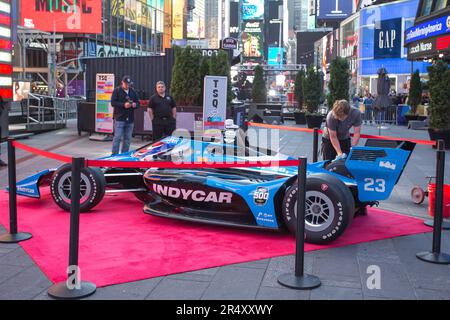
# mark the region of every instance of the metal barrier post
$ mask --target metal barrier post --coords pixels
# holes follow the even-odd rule
[[[318,161],[318,128],[314,128],[313,131],[313,161],[314,163]]]
[[[16,165],[15,148],[13,144],[13,139],[9,138],[7,143],[8,149],[8,171],[9,193],[9,204],[10,226],[10,232],[5,234],[0,237],[0,243],[15,243],[27,240],[33,236],[29,233],[24,232],[18,233],[17,220],[17,211],[16,178]]]
[[[278,277],[278,282],[282,285],[294,289],[304,290],[317,288],[322,284],[318,277],[312,275],[304,274],[304,246],[305,214],[306,190],[306,174],[307,158],[303,157],[299,158],[298,179],[297,217],[296,247],[295,264],[295,274],[287,273]]]
[[[416,254],[417,258],[423,261],[438,264],[450,264],[450,255],[445,253],[441,253],[441,239],[442,233],[443,211],[443,201],[444,179],[445,157],[444,144],[444,140],[438,140],[437,147],[436,181],[436,188],[434,216],[432,252],[422,252]]]
[[[70,220],[69,260],[68,273],[68,279],[64,282],[59,282],[48,289],[48,295],[57,299],[77,299],[86,297],[92,295],[96,290],[96,285],[90,282],[81,281],[78,263],[79,226],[80,202],[80,189],[81,171],[85,163],[85,158],[73,158],[72,163],[71,205]]]

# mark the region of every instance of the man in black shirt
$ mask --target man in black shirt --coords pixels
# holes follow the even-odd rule
[[[131,138],[134,126],[134,110],[139,107],[139,99],[137,94],[130,86],[132,82],[130,76],[124,76],[120,86],[114,89],[111,98],[111,104],[114,109],[113,117],[114,119],[114,134],[112,150],[112,154],[118,154],[121,141],[123,137],[123,143],[121,153],[128,152],[130,146]]]
[[[149,115],[152,122],[153,142],[161,139],[165,136],[170,136],[176,128],[176,105],[174,99],[170,96],[166,94],[166,87],[163,81],[158,81],[156,85],[156,89],[157,93],[151,96],[149,101],[148,110]]]

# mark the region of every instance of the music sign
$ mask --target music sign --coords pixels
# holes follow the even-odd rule
[[[96,0],[29,0],[25,1],[23,0],[20,7],[21,13],[21,25],[28,28],[52,32],[80,33],[89,34],[98,34],[102,33],[102,1]]]

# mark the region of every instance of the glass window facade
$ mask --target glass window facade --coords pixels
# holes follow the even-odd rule
[[[448,4],[448,0],[436,0],[436,3],[434,8],[434,12],[444,9]]]
[[[170,14],[164,12],[164,0],[102,0],[102,19],[103,33],[96,35],[87,35],[80,37],[80,35],[65,35],[65,42],[72,43],[76,43],[78,47],[83,48],[79,56],[102,56],[106,57],[117,56],[134,56],[159,54],[164,51],[163,40],[164,37],[170,37],[170,28],[164,28],[164,21],[170,21]],[[73,57],[73,51],[69,54]]]

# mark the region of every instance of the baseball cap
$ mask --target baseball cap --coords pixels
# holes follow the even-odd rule
[[[122,78],[122,82],[129,83],[127,84],[132,84],[132,81],[130,76],[128,75],[127,75]]]

